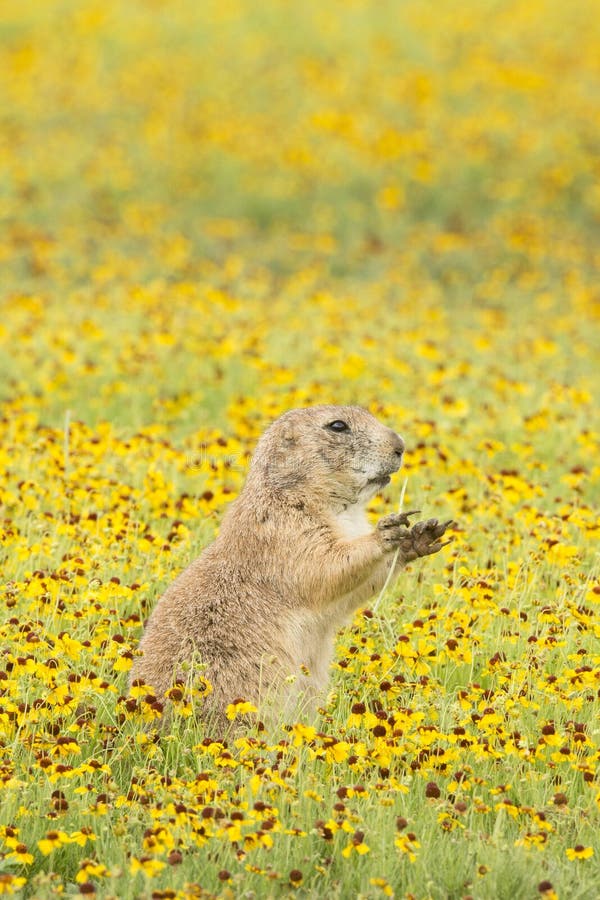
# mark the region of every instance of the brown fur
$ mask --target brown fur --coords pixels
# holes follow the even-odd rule
[[[218,537],[168,588],[149,619],[130,678],[149,684],[161,696],[194,660],[199,659],[214,691],[204,701],[203,716],[222,716],[224,708],[235,699],[246,698],[264,707],[270,702],[275,714],[291,713],[302,697],[313,701],[326,686],[336,633],[354,611],[382,588],[398,549],[397,570],[413,559],[440,550],[439,539],[448,525],[433,519],[409,527],[407,515],[385,516],[374,529],[366,522],[365,506],[400,466],[404,445],[402,439],[361,407],[318,406],[288,411],[273,423],[259,440],[243,490],[226,512]],[[338,433],[326,426],[337,420],[347,423],[350,430]]]

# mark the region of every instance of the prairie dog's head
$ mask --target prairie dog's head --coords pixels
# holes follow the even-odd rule
[[[251,474],[267,480],[272,487],[279,491],[301,491],[309,497],[320,498],[331,507],[344,508],[351,504],[368,502],[390,479],[390,475],[400,468],[404,447],[403,439],[362,407],[325,405],[291,410],[280,417],[267,429],[259,441],[252,461]]]

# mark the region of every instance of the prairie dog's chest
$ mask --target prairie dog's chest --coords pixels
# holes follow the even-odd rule
[[[369,524],[364,507],[360,505],[348,506],[343,512],[338,513],[335,517],[333,521],[334,526],[340,537],[347,540],[351,540],[368,535],[372,530],[372,526]]]

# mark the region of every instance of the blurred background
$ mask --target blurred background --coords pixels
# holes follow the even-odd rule
[[[385,400],[432,411],[431,371],[451,394],[458,376],[462,396],[480,393],[481,383],[459,367],[497,367],[497,379],[520,381],[522,362],[533,365],[525,380],[547,386],[548,364],[557,379],[573,383],[575,359],[587,359],[597,326],[600,207],[600,20],[594,0],[511,2],[407,2],[244,0],[93,2],[25,0],[1,11],[2,128],[0,134],[3,303],[7,306],[0,363],[5,392],[33,407],[38,392],[50,421],[59,421],[68,405],[80,416],[143,424],[157,417],[189,426],[191,413],[218,421],[231,394],[282,393],[275,406],[288,404],[291,385],[318,399]],[[142,393],[123,402],[124,385],[139,385]]]
[[[600,27],[594,0],[578,0],[567,7],[556,0],[535,0],[531,4],[470,0],[458,6],[449,2],[332,2],[269,0],[259,5],[243,0],[96,2],[25,2],[3,12],[3,211],[12,241],[21,242],[25,257],[35,236],[22,230],[40,228],[39,240],[57,238],[60,228],[85,229],[85,261],[104,259],[109,248],[128,238],[134,251],[161,232],[166,245],[155,264],[162,274],[185,271],[197,252],[265,235],[265,257],[293,269],[297,258],[275,241],[296,232],[305,236],[293,250],[331,254],[333,272],[355,268],[360,256],[399,251],[415,229],[427,228],[461,238],[491,228],[518,243],[534,241],[545,251],[549,232],[591,229],[597,237],[600,212],[599,159]]]

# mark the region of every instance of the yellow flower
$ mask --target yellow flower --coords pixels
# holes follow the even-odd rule
[[[463,828],[467,827],[454,815],[448,812],[442,811],[437,815],[437,820],[443,830],[447,832],[452,831],[456,828]]]
[[[95,841],[96,837],[89,827],[86,826],[79,831],[71,832],[69,839],[71,842],[76,844],[81,847],[85,846],[88,841]]]
[[[31,865],[34,861],[34,856],[28,850],[27,846],[22,843],[17,843],[11,853],[7,854],[6,859],[13,860],[22,865]]]
[[[226,715],[228,719],[233,720],[238,716],[244,715],[258,712],[257,707],[248,701],[240,700],[231,704],[226,707]]]
[[[61,831],[51,831],[46,834],[46,837],[38,841],[38,846],[41,852],[46,856],[48,855],[60,847],[71,842],[69,835]]]
[[[59,737],[50,751],[52,755],[60,757],[67,757],[73,754],[81,754],[81,749],[74,739],[66,737]]]
[[[417,647],[415,648],[406,640],[400,640],[396,647],[396,651],[407,665],[410,671],[417,675],[424,675],[430,672],[430,664],[434,662],[436,658],[436,647],[424,638],[419,638],[417,642]]]
[[[404,834],[397,834],[395,840],[395,846],[400,852],[407,855],[411,863],[416,862],[416,852],[421,846],[415,835],[411,832]]]
[[[570,860],[581,859],[585,860],[590,858],[594,855],[594,851],[592,847],[586,847],[582,845],[576,845],[575,847],[566,849],[566,855]]]
[[[133,663],[133,657],[130,651],[126,651],[118,657],[115,661],[113,665],[113,670],[116,672],[125,672],[129,671],[132,667]]]
[[[515,846],[521,846],[529,849],[534,848],[540,851],[544,850],[546,847],[548,839],[547,832],[527,832],[520,838],[515,841]]]
[[[0,895],[5,894],[10,895],[21,889],[27,882],[27,878],[6,873],[0,873]]]
[[[63,632],[56,640],[56,651],[64,654],[66,658],[76,660],[80,659],[84,646],[77,640],[72,638],[67,632]]]
[[[364,833],[361,831],[355,831],[351,841],[342,851],[342,855],[347,859],[354,851],[360,855],[364,855],[370,852],[370,848],[364,841]]]
[[[231,822],[223,829],[218,833],[221,835],[226,835],[228,839],[231,843],[236,843],[242,838],[241,823],[239,820]]]
[[[519,814],[519,807],[511,801],[506,799],[495,804],[495,809],[498,811],[504,811],[508,813],[512,818],[517,818]]]
[[[347,742],[334,740],[332,741],[327,741],[325,748],[325,757],[327,762],[331,763],[335,762],[340,763],[347,759],[350,751],[350,746]]]
[[[385,896],[392,897],[394,896],[394,892],[392,887],[386,879],[381,877],[371,877],[370,880],[370,884],[381,889]]]
[[[143,849],[148,852],[159,853],[173,849],[175,841],[172,832],[161,826],[160,826],[146,832],[143,839]]]
[[[161,872],[165,868],[166,863],[150,857],[140,857],[142,858],[133,857],[130,864],[130,871],[133,876],[141,872],[148,878],[153,878]]]
[[[305,743],[309,743],[313,741],[317,734],[317,730],[312,726],[308,726],[301,723],[295,723],[292,727],[292,733],[294,736],[294,746],[298,747]]]
[[[80,864],[80,871],[75,875],[75,880],[78,884],[82,884],[94,878],[108,877],[110,873],[106,866],[91,860],[83,860]]]

